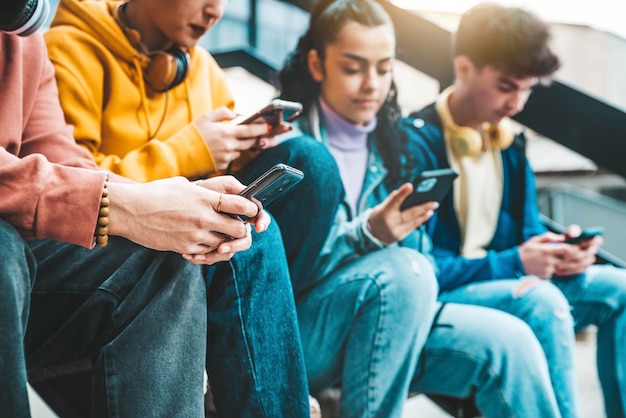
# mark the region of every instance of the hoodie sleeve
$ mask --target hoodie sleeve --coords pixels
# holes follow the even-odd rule
[[[175,176],[194,178],[209,176],[217,173],[215,161],[201,134],[192,122],[203,114],[220,106],[233,107],[233,100],[226,86],[225,76],[209,54],[197,54],[185,81],[189,87],[175,89],[167,93],[167,99],[159,102],[153,97],[149,97],[143,84],[141,64],[123,61],[91,36],[75,28],[59,26],[52,28],[46,35],[51,59],[55,66],[61,101],[67,122],[75,126],[75,136],[77,143],[87,149],[100,167],[137,181],[146,181]]]
[[[46,238],[91,247],[106,173],[98,169],[87,153],[75,144],[71,135],[71,130],[64,122],[55,84],[53,67],[47,59],[44,44],[40,35],[36,34],[27,38],[5,37],[0,51],[9,54],[3,64],[3,75],[0,79],[0,86],[4,98],[0,106],[0,203],[0,217],[12,225],[25,239]]]

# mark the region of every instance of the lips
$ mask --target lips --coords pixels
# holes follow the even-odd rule
[[[191,24],[190,27],[193,31],[195,35],[200,36],[204,35],[207,32],[208,28],[204,26]]]

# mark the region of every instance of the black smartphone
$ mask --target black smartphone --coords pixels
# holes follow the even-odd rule
[[[237,123],[242,124],[261,122],[269,124],[273,127],[277,127],[282,122],[288,122],[292,121],[301,114],[303,108],[301,103],[277,99],[273,99],[268,105]]]
[[[251,183],[243,190],[238,194],[250,199],[259,201],[265,208],[282,196],[299,182],[303,179],[304,175],[301,171],[286,164],[278,163]]]
[[[400,206],[401,211],[420,204],[431,201],[441,202],[450,189],[454,180],[459,174],[453,169],[449,168],[424,171],[417,176],[413,181],[414,188],[414,192],[407,197]]]
[[[572,244],[578,244],[584,241],[589,240],[597,236],[601,236],[604,232],[604,228],[599,226],[591,227],[583,229],[580,235],[576,237],[566,238],[565,243]]]

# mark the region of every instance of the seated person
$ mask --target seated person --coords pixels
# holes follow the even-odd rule
[[[422,139],[412,127],[412,120],[401,119],[393,77],[395,40],[393,24],[381,5],[373,0],[325,0],[315,5],[308,30],[300,39],[297,48],[279,75],[281,98],[302,102],[306,113],[297,120],[297,128],[282,137],[297,142],[311,135],[327,146],[337,161],[346,193],[311,279],[298,286],[307,290],[295,295],[309,384],[313,393],[339,385],[341,389],[340,417],[400,417],[409,390],[459,397],[475,396],[478,407],[486,418],[499,418],[506,416],[555,417],[559,415],[541,348],[527,325],[515,317],[493,309],[457,304],[436,305],[435,269],[429,251],[429,237],[418,228],[433,214],[437,204],[430,202],[402,211],[399,206],[414,189],[409,182],[416,174],[415,158],[411,152]]]
[[[67,121],[74,126],[76,141],[91,152],[99,166],[138,181],[144,181],[173,176],[182,176],[192,179],[223,173],[230,169],[242,183],[249,183],[279,161],[303,170],[304,179],[291,196],[276,203],[271,212],[280,225],[292,276],[308,275],[329,228],[340,197],[341,187],[334,161],[323,145],[308,140],[276,146],[275,132],[282,132],[286,126],[268,132],[267,124],[238,125],[227,121],[237,116],[231,109],[234,104],[222,70],[208,52],[196,44],[222,17],[227,2],[220,0],[131,0],[127,1],[61,0],[49,31],[45,35],[51,60],[55,66],[61,101]],[[307,222],[293,222],[297,219],[307,219]]]
[[[31,18],[31,12],[41,13],[46,4],[40,0],[6,1],[0,7],[0,87],[3,96],[0,107],[0,264],[0,406],[2,416],[30,417],[26,371],[89,358],[93,363],[93,417],[197,417],[203,414],[202,370],[207,366],[223,399],[220,412],[227,416],[280,416],[308,416],[307,386],[285,254],[280,250],[280,233],[267,214],[248,200],[236,195],[244,186],[232,177],[218,177],[193,184],[181,177],[137,184],[98,168],[89,154],[75,143],[59,104],[52,64],[47,59],[43,36],[35,30],[43,19]],[[250,217],[255,231],[242,222],[220,214],[218,209]],[[271,294],[271,305],[263,302]]]
[[[563,235],[548,232],[539,219],[534,176],[524,154],[523,138],[515,135],[507,123],[509,118],[522,110],[533,88],[542,78],[550,76],[559,66],[559,60],[548,46],[549,27],[536,16],[522,9],[483,3],[473,8],[461,17],[454,45],[455,84],[444,91],[434,104],[413,115],[428,122],[419,131],[425,139],[420,166],[426,168],[454,167],[460,175],[438,211],[437,219],[429,227],[434,244],[433,254],[440,268],[440,300],[495,308],[519,317],[531,327],[541,344],[550,369],[550,377],[562,417],[580,416],[574,365],[575,333],[592,324],[598,327],[597,355],[599,376],[605,400],[607,417],[626,417],[626,271],[610,266],[593,265],[596,252],[603,240],[597,238],[574,245],[564,243],[565,238],[580,234],[580,228],[573,224]]]

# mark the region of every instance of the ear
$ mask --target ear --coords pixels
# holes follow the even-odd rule
[[[453,61],[454,66],[455,78],[463,81],[468,79],[468,78],[475,69],[473,62],[467,56],[463,55],[459,55],[454,58],[454,63]]]
[[[315,49],[310,49],[307,55],[307,62],[309,71],[314,81],[320,83],[323,81],[324,75],[323,69],[323,65],[318,53]]]

